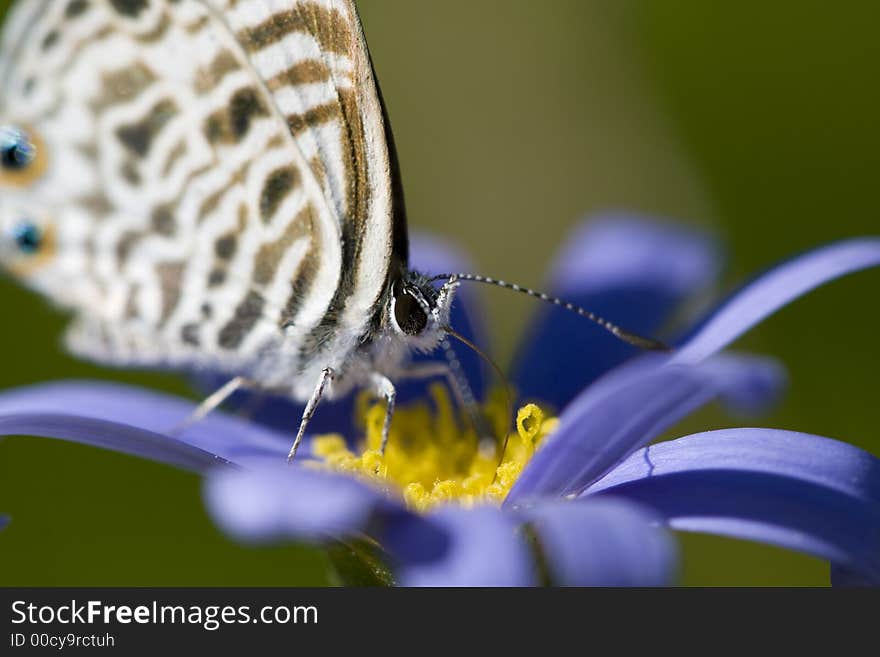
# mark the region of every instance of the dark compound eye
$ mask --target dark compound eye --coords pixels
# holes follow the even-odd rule
[[[33,160],[36,154],[36,150],[26,133],[16,127],[7,126],[0,128],[0,166],[8,170],[21,170],[28,166]]]
[[[405,288],[395,293],[395,304],[394,308],[395,320],[399,328],[406,334],[415,336],[420,334],[425,328],[427,324],[427,316],[416,298],[408,291]]]
[[[43,234],[40,228],[32,222],[27,221],[23,221],[14,228],[12,236],[14,241],[20,252],[30,255],[35,253],[39,250],[43,240]]]

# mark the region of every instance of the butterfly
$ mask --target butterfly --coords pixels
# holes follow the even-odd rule
[[[355,4],[347,0],[25,0],[16,3],[4,27],[0,60],[0,222],[0,262],[19,279],[74,315],[64,342],[75,355],[114,365],[204,369],[234,376],[210,405],[244,384],[278,392],[307,404],[296,446],[320,398],[342,396],[355,387],[370,386],[387,399],[389,420],[395,396],[392,377],[405,375],[410,351],[434,349],[444,336],[456,283],[438,288],[408,267],[407,231],[397,162],[389,126]]]
[[[395,378],[444,374],[466,403],[466,383],[442,363],[412,363],[411,353],[432,351],[454,332],[447,323],[460,280],[492,282],[563,304],[539,293],[477,276],[448,275],[442,284],[409,269],[407,230],[398,164],[391,131],[353,0],[18,0],[5,24],[0,60],[0,265],[73,315],[64,342],[75,355],[113,365],[204,370],[226,374],[230,381],[201,404],[193,419],[201,417],[242,386],[275,392],[307,404],[289,458],[293,457],[320,399],[343,396],[356,387],[369,387],[386,399],[383,449],[395,400]],[[638,338],[604,322],[626,340]]]

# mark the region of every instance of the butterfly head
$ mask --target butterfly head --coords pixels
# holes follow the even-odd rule
[[[393,284],[387,308],[387,323],[396,335],[404,339],[409,346],[418,351],[429,351],[435,348],[445,335],[455,291],[458,285],[456,281],[449,281],[440,288],[436,288],[431,278],[415,272],[408,272]]]

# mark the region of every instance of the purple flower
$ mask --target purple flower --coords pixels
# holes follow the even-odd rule
[[[216,412],[178,437],[167,432],[194,408],[190,401],[107,383],[54,383],[0,394],[0,433],[52,436],[124,451],[205,474],[206,503],[217,523],[230,534],[244,541],[331,540],[379,546],[393,566],[396,582],[407,585],[526,585],[546,582],[587,585],[663,585],[674,581],[678,559],[669,529],[706,532],[770,543],[821,557],[833,565],[837,582],[880,584],[880,460],[853,446],[827,438],[772,429],[730,429],[693,435],[645,447],[686,415],[715,398],[739,410],[756,411],[773,400],[785,381],[781,367],[773,359],[719,352],[762,319],[809,290],[842,275],[880,264],[880,239],[866,238],[833,244],[790,260],[750,282],[690,329],[671,354],[638,355],[580,319],[553,308],[541,308],[517,360],[515,382],[524,396],[544,399],[562,409],[556,429],[548,435],[500,505],[441,504],[426,514],[410,510],[402,497],[338,472],[283,464],[297,414],[289,405],[274,404],[254,422]],[[553,271],[553,291],[635,330],[654,334],[688,301],[714,281],[720,261],[715,245],[703,235],[633,218],[610,217],[577,231]],[[448,269],[452,253],[435,244],[415,249],[414,261],[430,270]],[[458,322],[479,339],[477,296],[471,291],[461,298]],[[482,374],[476,361],[467,361],[472,380],[482,387]],[[338,421],[351,415],[338,409],[323,416]],[[283,415],[288,432],[271,428]]]

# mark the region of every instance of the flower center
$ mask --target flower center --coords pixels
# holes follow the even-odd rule
[[[333,434],[315,437],[313,451],[321,466],[358,476],[390,492],[401,492],[406,503],[412,510],[425,511],[439,503],[456,503],[467,506],[482,502],[501,503],[533,455],[543,438],[555,428],[558,418],[548,418],[538,405],[527,404],[518,410],[515,431],[511,431],[503,460],[500,461],[501,441],[488,445],[482,444],[470,422],[456,413],[443,386],[437,385],[430,388],[433,407],[424,402],[397,407],[394,412],[385,455],[379,452],[385,408],[383,403],[370,404],[364,396],[359,399],[357,415],[363,423],[365,439],[356,452],[351,450],[342,436]],[[483,410],[496,429],[496,435],[504,436],[508,411],[503,396],[497,395],[485,403]]]

